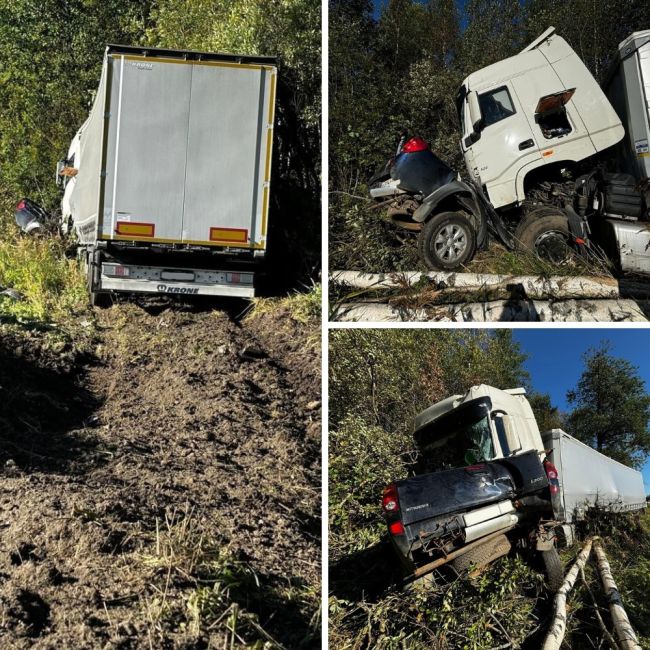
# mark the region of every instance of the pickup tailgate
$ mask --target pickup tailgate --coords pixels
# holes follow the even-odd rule
[[[469,510],[514,497],[516,489],[509,472],[503,466],[493,463],[487,463],[473,466],[422,475],[396,482],[403,526],[408,527],[422,521]]]
[[[505,517],[503,527],[509,526],[514,512],[513,500],[532,495],[540,495],[548,486],[548,479],[537,452],[531,451],[511,457],[461,468],[425,474],[397,481],[386,490],[383,502],[385,514],[391,538],[402,558],[409,561],[416,561],[414,552],[427,546],[427,539],[438,539],[431,547],[437,550],[444,548],[449,553],[466,539],[476,539],[489,532],[489,524],[483,529],[476,526],[491,520],[497,524],[497,519]],[[525,506],[517,512],[524,514]]]

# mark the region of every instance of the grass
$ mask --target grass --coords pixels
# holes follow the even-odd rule
[[[154,596],[146,599],[143,604],[149,627],[149,637],[154,646],[169,628],[183,630],[191,639],[197,639],[208,632],[226,639],[224,647],[265,644],[282,647],[259,623],[257,615],[248,611],[240,604],[262,589],[258,578],[248,565],[235,559],[224,542],[205,531],[210,528],[192,508],[186,507],[157,522],[155,535],[150,544],[150,552],[142,555],[143,565],[154,570],[153,587]],[[171,596],[170,585],[186,585],[182,602]]]
[[[440,579],[434,584],[404,594],[384,578],[382,587],[378,589],[370,581],[378,582],[378,576],[390,574],[395,560],[392,549],[386,549],[386,555],[375,554],[365,568],[372,567],[372,572],[360,569],[354,576],[354,566],[361,564],[359,556],[332,582],[329,603],[330,625],[330,648],[361,650],[367,648],[398,649],[472,649],[518,647],[530,648],[539,647],[548,627],[552,598],[544,586],[542,574],[520,556],[512,555],[496,561],[473,579]],[[600,533],[627,613],[644,649],[650,648],[650,606],[647,595],[650,585],[650,512],[646,511],[639,516],[628,513],[607,518],[599,517],[594,527],[585,530],[585,534]],[[593,602],[585,585],[579,578],[568,600],[567,634],[564,647],[579,648],[596,647],[601,633],[595,619]],[[608,609],[593,557],[585,568],[586,580],[597,601],[598,607],[610,630]],[[571,566],[581,545],[577,543],[562,553],[566,571]]]
[[[392,588],[375,602],[364,600],[352,602],[332,597],[330,601],[330,645],[334,648],[435,648],[463,648],[475,650],[500,646],[505,643],[517,648],[536,625],[532,613],[538,601],[544,596],[540,578],[519,556],[497,561],[476,580],[458,579],[414,590],[406,595]]]
[[[318,637],[320,626],[320,591],[312,586],[294,585],[278,588],[263,584],[249,565],[233,556],[224,540],[213,535],[212,531],[219,528],[214,522],[204,520],[200,514],[188,505],[157,522],[156,531],[149,541],[148,552],[141,555],[142,564],[152,571],[151,584],[152,595],[143,599],[142,605],[148,625],[150,643],[153,648],[173,630],[181,632],[185,639],[194,642],[208,638],[222,647],[284,648],[267,626],[259,622],[262,618],[277,625],[291,626],[292,622],[286,613],[290,611],[308,613],[312,616],[307,642]]]
[[[246,315],[247,319],[251,320],[267,314],[272,314],[281,311],[286,311],[293,320],[304,325],[320,323],[322,294],[322,284],[314,283],[306,292],[295,292],[282,298],[257,297],[252,299],[250,307]]]
[[[6,296],[0,296],[0,319],[42,323],[67,320],[71,316],[87,311],[87,298],[84,276],[76,260],[66,257],[66,249],[63,241],[55,237],[39,238],[23,235],[17,227],[5,221],[0,221],[0,285],[16,290],[22,295],[22,300],[15,300]]]

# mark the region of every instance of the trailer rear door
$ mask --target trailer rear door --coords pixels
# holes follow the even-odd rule
[[[105,170],[101,238],[253,249],[265,249],[266,242],[276,78],[276,68],[272,65],[110,53],[109,58],[109,92],[106,105],[107,123],[103,166]]]
[[[182,240],[182,220],[192,72],[192,65],[170,65],[159,59],[120,55],[109,55],[109,75],[110,75],[103,206],[103,221],[100,228],[103,238],[125,240],[176,242]]]
[[[264,247],[266,238],[274,105],[275,69],[267,66],[212,62],[202,62],[193,64],[183,226],[183,240],[188,243],[211,244],[259,249]]]

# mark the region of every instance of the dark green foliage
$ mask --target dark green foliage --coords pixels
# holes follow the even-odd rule
[[[650,397],[636,367],[627,360],[614,357],[609,353],[610,347],[606,342],[599,348],[590,350],[583,356],[585,369],[575,389],[567,393],[567,399],[576,408],[568,415],[567,426],[571,434],[605,454],[633,467],[640,468],[650,452],[650,432],[647,427],[650,416]]]
[[[532,408],[540,431],[546,431],[557,428],[563,428],[563,419],[562,414],[559,409],[551,404],[550,396],[547,394],[532,392],[527,397]]]
[[[70,140],[87,116],[94,91],[97,86],[104,48],[108,43],[139,43],[143,34],[150,3],[133,0],[77,0],[32,2],[27,0],[4,1],[0,2],[0,146],[0,189],[17,199],[24,195],[30,196],[49,210],[56,209],[59,200],[58,189],[54,182],[55,162],[67,153]]]
[[[330,234],[331,268],[385,271],[421,268],[417,262],[413,237],[404,236],[395,228],[381,222],[381,211],[367,211],[367,179],[393,155],[402,130],[426,138],[435,153],[462,174],[464,169],[459,143],[459,127],[454,100],[461,82],[469,73],[515,54],[552,25],[569,42],[598,80],[603,81],[619,42],[635,30],[646,29],[650,23],[650,4],[620,0],[597,2],[590,0],[469,0],[460,12],[460,4],[447,0],[388,0],[377,19],[373,18],[371,2],[349,2],[329,0],[330,95],[330,190],[358,195],[355,208],[340,194],[330,195]]]

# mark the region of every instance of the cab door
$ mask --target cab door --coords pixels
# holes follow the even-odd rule
[[[472,167],[469,171],[475,181],[486,188],[489,200],[495,208],[513,203],[517,200],[516,191],[516,173],[524,166],[540,158],[539,144],[511,83],[506,83],[478,93],[478,102],[481,114],[480,137],[467,147],[472,149]]]

